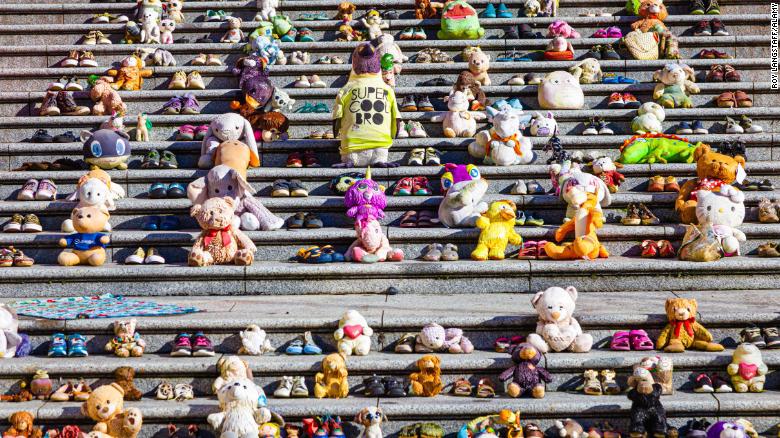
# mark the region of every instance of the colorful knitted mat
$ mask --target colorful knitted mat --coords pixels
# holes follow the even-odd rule
[[[198,312],[200,310],[194,307],[183,307],[171,304],[161,304],[149,301],[142,301],[109,294],[90,296],[44,299],[35,299],[20,301],[11,304],[18,314],[33,317],[58,320],[109,318],[137,316],[158,316],[175,315]]]

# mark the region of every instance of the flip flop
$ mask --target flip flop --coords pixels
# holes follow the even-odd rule
[[[619,331],[614,333],[612,339],[610,343],[610,349],[617,351],[631,351],[629,332],[625,331]]]
[[[399,226],[403,228],[412,228],[417,227],[418,220],[417,211],[408,211],[401,217]]]
[[[645,330],[632,330],[629,332],[629,336],[632,349],[636,351],[641,351],[652,350],[655,348],[652,340],[648,336]]]

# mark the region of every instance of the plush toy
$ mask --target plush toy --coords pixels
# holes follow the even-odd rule
[[[81,406],[81,413],[96,422],[93,428],[94,431],[109,435],[114,438],[136,438],[142,428],[143,418],[141,411],[136,408],[124,408],[124,392],[121,386],[115,382],[107,385],[100,386],[94,389],[87,400]]]
[[[427,0],[415,0],[415,4],[414,8],[415,18],[419,20],[426,19],[431,19],[436,18],[438,14],[438,10],[444,7],[444,3]]]
[[[174,44],[173,33],[176,27],[176,22],[172,18],[164,17],[160,22],[159,26],[160,32],[160,44]]]
[[[593,340],[591,335],[583,332],[578,322],[573,316],[578,293],[575,287],[570,286],[565,288],[557,287],[551,287],[543,291],[537,292],[531,300],[532,305],[538,314],[538,320],[536,328],[536,332],[528,335],[527,341],[535,347],[542,353],[546,353],[550,351],[560,352],[565,350],[577,353],[588,352],[591,348]]]
[[[242,177],[246,178],[246,171],[248,167],[256,167],[260,165],[259,154],[252,127],[249,121],[240,115],[233,113],[223,113],[212,120],[201,144],[201,153],[198,163],[198,168],[208,169],[217,164],[225,164],[235,169]],[[229,148],[222,148],[228,142],[233,142],[228,144]],[[220,163],[216,163],[215,155],[219,158]]]
[[[314,396],[319,399],[326,398],[347,398],[349,391],[349,387],[347,379],[348,375],[346,364],[346,356],[342,353],[333,353],[326,356],[321,363],[322,371],[315,374]]]
[[[274,350],[269,340],[265,331],[255,324],[251,324],[244,330],[239,332],[242,346],[238,349],[238,354],[258,356]]]
[[[0,303],[0,358],[10,358],[18,356],[23,356],[28,354],[30,349],[29,339],[27,335],[18,333],[18,316],[15,310],[5,303]]]
[[[623,167],[622,164],[613,162],[611,158],[607,157],[600,157],[593,161],[591,165],[593,174],[603,181],[610,193],[616,193],[618,190],[621,183],[625,181],[625,176],[618,171],[618,169]]]
[[[570,41],[566,38],[562,36],[554,36],[547,45],[543,56],[545,60],[553,61],[572,60],[574,59],[574,50]]]
[[[704,145],[701,142],[691,143],[686,139],[671,134],[655,133],[647,133],[634,136],[624,141],[620,149],[621,155],[616,161],[624,164],[657,163],[690,163],[694,161],[694,151],[699,147]]]
[[[351,25],[345,23],[340,25],[339,24],[338,32],[335,41],[344,42],[362,41],[364,40],[363,36],[361,32],[353,28]]]
[[[167,50],[159,48],[154,49],[150,48],[140,48],[136,50],[135,55],[140,58],[145,65],[166,66],[176,66],[177,64],[176,60],[171,53]]]
[[[476,418],[470,421],[460,428],[457,434],[457,438],[468,438],[504,436],[503,432],[498,436],[499,429],[504,429],[506,433],[507,438],[539,438],[543,438],[543,435],[532,435],[530,427],[535,425],[535,430],[540,432],[539,427],[532,423],[526,424],[526,434],[523,433],[523,427],[520,421],[520,411],[512,411],[508,409],[503,409],[496,414],[485,415]]]
[[[653,102],[647,102],[642,104],[637,111],[637,116],[631,121],[631,128],[633,132],[637,134],[654,133],[663,133],[663,128],[662,123],[665,119],[665,112],[663,107],[657,103]]]
[[[92,168],[99,168],[105,170],[117,169],[122,170],[127,169],[127,161],[131,154],[131,145],[129,139],[129,135],[123,131],[119,131],[111,129],[100,129],[94,132],[83,130],[80,135],[80,139],[84,142],[83,149],[84,161],[92,166]]]
[[[451,138],[459,137],[466,138],[474,137],[477,128],[476,121],[483,120],[487,117],[483,113],[469,111],[469,101],[465,93],[458,91],[454,91],[446,98],[449,112],[437,114],[431,117],[431,122],[437,123],[441,121],[443,128],[444,137]]]
[[[551,137],[557,133],[557,123],[552,112],[550,110],[544,115],[538,112],[535,113],[530,125],[530,135],[538,137]]]
[[[345,22],[351,22],[353,19],[353,15],[357,8],[356,5],[348,1],[344,1],[339,4],[336,19]]]
[[[364,407],[356,416],[354,422],[363,426],[365,428],[359,436],[359,438],[383,438],[384,436],[380,428],[383,421],[387,421],[387,418],[380,407]]]
[[[698,191],[696,210],[696,217],[699,225],[711,225],[721,245],[723,256],[728,257],[740,255],[740,242],[746,242],[746,237],[744,233],[736,228],[742,224],[745,215],[744,194],[737,189],[729,185],[722,185],[719,192],[711,192],[703,189]]]
[[[140,44],[161,44],[161,31],[159,25],[159,13],[152,9],[148,8],[143,11],[143,18],[141,26]]]
[[[270,111],[281,112],[285,110],[289,111],[293,110],[293,107],[297,100],[291,98],[288,93],[281,89],[275,87],[271,98],[264,108],[264,111],[268,112]]]
[[[263,59],[267,65],[277,64],[282,65],[286,64],[286,58],[280,47],[280,42],[272,37],[272,28],[268,27],[263,28],[259,27],[248,36],[249,46],[252,52],[256,54],[259,58]]]
[[[764,362],[760,351],[755,345],[748,343],[741,343],[734,352],[731,363],[727,366],[727,371],[730,376],[735,391],[739,393],[750,392],[763,392],[768,367]]]
[[[599,189],[594,193],[587,192],[579,186],[572,186],[566,194],[569,207],[574,209],[574,216],[559,227],[555,234],[555,242],[562,242],[570,232],[574,233],[574,242],[559,244],[547,242],[544,247],[544,251],[549,258],[557,260],[576,260],[580,259],[591,260],[598,258],[607,258],[610,252],[599,242],[596,231],[603,226],[604,220],[599,203]]]
[[[486,108],[489,122],[493,124],[490,129],[481,131],[476,134],[475,141],[469,144],[468,149],[470,155],[475,158],[482,159],[485,164],[504,166],[519,164],[529,164],[535,159],[530,140],[522,136],[522,130],[520,120],[522,111],[506,106],[500,110],[496,110],[491,107]]]
[[[525,17],[533,18],[538,16],[540,11],[541,7],[539,0],[525,0],[523,4],[523,13]]]
[[[409,57],[404,55],[399,45],[394,40],[393,34],[383,33],[371,42],[374,45],[380,59],[389,53],[393,58],[393,66],[392,71],[395,76],[399,75],[402,71],[402,66],[404,62],[408,62]]]
[[[217,264],[251,265],[257,248],[248,236],[239,229],[232,228],[234,218],[235,200],[231,197],[217,197],[207,199],[201,204],[196,204],[191,207],[190,213],[198,222],[202,230],[188,256],[188,265],[193,266],[206,266]]]
[[[76,185],[76,190],[66,198],[67,201],[78,202],[77,207],[92,206],[105,207],[107,211],[112,211],[116,209],[114,200],[125,196],[125,192],[120,184],[113,184],[110,175],[102,169],[96,168],[81,176]],[[62,222],[61,230],[64,232],[74,232],[73,222],[70,218]],[[112,228],[109,222],[106,222],[103,231],[110,232]]]
[[[382,219],[385,217],[384,212],[387,202],[386,196],[384,192],[384,188],[371,178],[371,168],[368,168],[364,176],[354,175],[356,179],[346,190],[344,194],[344,204],[347,209],[346,215],[358,222],[366,222],[371,220]]]
[[[127,112],[127,108],[118,92],[111,87],[112,78],[108,77],[101,77],[94,82],[90,91],[90,97],[94,104],[92,110],[92,115],[111,115],[115,113],[121,117]]]
[[[121,132],[125,131],[124,121],[122,116],[115,112],[111,112],[109,118],[101,123],[99,126],[99,129],[108,129]],[[111,78],[105,78],[110,79]]]
[[[592,193],[596,195],[597,203],[592,207],[596,213],[602,214],[602,208],[610,205],[612,200],[610,192],[604,181],[596,176],[582,171],[579,164],[566,160],[561,164],[555,163],[549,166],[550,174],[555,192],[567,206],[564,222],[574,218],[576,213],[580,211],[580,219],[584,218],[584,210],[580,210],[581,206],[587,201],[586,195]],[[598,222],[598,218],[594,216],[589,219]]]
[[[129,21],[125,23],[124,30],[124,35],[121,41],[122,44],[136,44],[140,43],[141,35],[141,29],[135,21]]]
[[[511,355],[514,365],[502,372],[499,377],[500,381],[509,382],[506,389],[507,394],[512,397],[517,397],[528,394],[535,398],[543,398],[545,394],[545,383],[549,383],[553,380],[551,374],[543,367],[539,366],[542,356],[539,350],[532,343],[526,342],[512,346],[508,352]]]
[[[218,434],[219,438],[259,438],[259,425],[269,422],[271,418],[271,413],[265,406],[261,406],[258,401],[265,398],[261,390],[251,379],[243,378],[236,378],[228,381],[216,391],[221,412],[209,414],[206,421]]]
[[[483,86],[491,86],[491,81],[488,75],[488,71],[490,66],[490,55],[485,53],[478,47],[477,47],[470,51],[470,54],[467,59],[468,69],[474,76],[475,80],[479,82]]]
[[[701,91],[695,83],[695,73],[693,69],[686,64],[674,63],[670,63],[653,73],[653,80],[659,82],[654,88],[653,97],[659,104],[666,108],[692,108],[694,103],[688,94],[697,94]]]
[[[641,368],[650,372],[654,382],[661,385],[663,395],[670,395],[674,393],[673,370],[673,362],[670,357],[662,356],[649,356],[641,359],[639,363],[633,366],[634,371]]]
[[[58,255],[58,263],[62,266],[88,265],[93,266],[102,266],[106,259],[105,247],[111,240],[109,236],[99,232],[104,230],[110,216],[105,206],[91,205],[84,206],[77,206],[72,210],[70,218],[76,232],[60,239],[58,243],[60,247],[67,248]]]
[[[129,91],[138,91],[142,89],[143,83],[143,79],[153,76],[153,70],[145,69],[145,65],[141,58],[134,54],[126,57],[121,61],[119,69],[111,69],[106,72],[107,75],[114,78],[114,82],[110,85],[116,90]]]
[[[437,34],[437,38],[441,40],[449,40],[478,39],[484,36],[486,30],[480,26],[476,10],[464,0],[449,0],[443,6],[441,20],[441,27]]]
[[[259,10],[255,17],[253,21],[268,21],[272,19],[272,17],[276,16],[276,8],[278,8],[280,4],[280,0],[262,0],[258,2]]]
[[[381,77],[381,69],[378,53],[371,44],[361,44],[356,47],[352,55],[352,68],[353,74],[337,94],[332,113],[334,134],[341,137],[340,151],[341,162],[334,167],[374,166],[383,167],[394,167],[398,165],[389,162],[388,153],[396,134],[398,109],[393,89],[384,83]],[[363,108],[359,111],[354,111],[353,108]]]
[[[42,438],[43,432],[40,427],[34,427],[34,417],[30,412],[24,411],[16,411],[8,417],[8,421],[11,426],[3,432],[3,438]]]
[[[163,13],[164,8],[161,0],[136,0],[136,8],[135,6],[136,13],[135,15],[137,19],[141,20],[144,18],[146,10],[151,10],[155,12],[158,17]]]
[[[470,103],[470,110],[481,110],[485,109],[488,103],[487,96],[481,88],[480,82],[476,80],[473,74],[470,71],[466,70],[460,73],[454,84],[451,92],[461,91],[466,95]]]
[[[48,400],[53,391],[53,383],[48,374],[45,370],[37,369],[30,380],[30,392],[32,396],[39,400]]]
[[[247,379],[251,381],[253,378],[253,374],[247,362],[237,356],[232,355],[220,358],[217,363],[217,371],[219,372],[219,376],[214,381],[212,385],[212,390],[216,393],[229,381],[240,379]]]
[[[547,37],[550,38],[558,37],[571,38],[577,39],[581,38],[581,34],[569,25],[566,21],[560,20],[554,20],[548,27]]]
[[[228,29],[219,42],[226,43],[239,43],[243,41],[245,36],[243,31],[241,29],[242,20],[240,18],[231,16],[226,19],[228,25]]]
[[[148,120],[148,115],[145,113],[139,113],[137,117],[137,121],[135,133],[135,141],[149,141],[150,137],[149,135],[152,128],[151,121]]]
[[[593,84],[602,83],[603,75],[599,61],[594,58],[586,58],[568,69],[569,72],[578,80],[580,84]]]
[[[114,380],[122,389],[124,393],[124,401],[137,401],[141,399],[143,394],[134,384],[135,372],[134,367],[125,366],[119,367],[114,370]]]
[[[391,247],[380,223],[375,218],[364,222],[356,221],[354,226],[356,234],[356,239],[347,250],[345,254],[345,260],[361,263],[372,263],[386,261],[402,261],[405,255],[401,249]]]
[[[183,2],[185,0],[167,0],[164,9],[168,17],[174,20],[175,23],[182,23],[186,20],[182,12]]]
[[[371,337],[373,334],[373,330],[368,324],[365,318],[357,310],[348,310],[342,316],[338,324],[338,329],[334,332],[333,336],[337,343],[337,347],[339,352],[346,356],[356,355],[357,356],[364,356],[369,353],[371,346]]]
[[[105,345],[105,351],[114,353],[118,357],[141,357],[146,347],[146,343],[136,331],[137,321],[134,317],[127,320],[118,320],[113,323],[113,327],[114,335],[110,341]]]
[[[441,375],[440,360],[438,356],[429,354],[423,356],[415,362],[419,371],[410,374],[410,395],[426,397],[433,397],[439,394],[443,388],[443,383],[441,379]]]
[[[514,229],[516,217],[516,206],[514,202],[509,200],[492,201],[487,211],[478,218],[475,225],[481,230],[476,248],[472,251],[471,256],[472,260],[483,261],[488,259],[495,260],[504,260],[507,243],[518,245],[522,245],[522,238]]]
[[[429,323],[424,326],[416,336],[415,345],[415,352],[420,353],[445,352],[456,354],[466,353],[467,354],[473,352],[474,348],[469,338],[463,335],[463,330],[456,328],[449,328],[445,330],[441,325],[434,323]]]
[[[725,350],[723,346],[713,342],[711,333],[694,319],[697,312],[697,303],[695,299],[675,298],[668,298],[665,304],[666,313],[669,322],[661,332],[656,343],[656,348],[661,349],[669,353],[680,353],[688,349],[702,350],[716,352]]]
[[[758,434],[751,435],[744,423],[747,422],[752,428],[752,424],[743,419],[739,419],[735,421],[718,421],[708,427],[706,431],[706,438],[758,438]]]
[[[667,9],[662,0],[641,0],[637,13],[640,19],[632,24],[631,26],[634,31],[638,29],[644,32],[663,32],[668,30],[663,21],[668,15]]]
[[[474,165],[458,165],[448,162],[444,167],[445,172],[440,179],[443,197],[438,209],[438,216],[441,223],[450,228],[463,227],[474,227],[478,218],[487,211],[488,206],[482,200],[488,188],[488,181],[482,178],[478,168]]]
[[[368,39],[372,40],[380,37],[383,33],[383,29],[389,29],[389,24],[384,22],[380,14],[377,10],[372,9],[360,20],[362,25],[366,28]]]
[[[265,58],[258,55],[250,55],[239,59],[232,71],[234,75],[239,77],[239,87],[244,95],[244,98],[251,107],[256,108],[265,106],[272,97],[274,90],[274,86],[269,78],[268,65],[271,63]]]
[[[642,370],[641,378],[632,389],[628,391],[627,396],[632,403],[630,413],[630,429],[631,436],[654,436],[658,437],[662,436],[666,436],[667,430],[666,413],[664,408],[660,401],[662,390],[661,385],[653,382],[651,374],[647,370]]]
[[[537,97],[539,104],[542,109],[581,109],[584,105],[584,94],[577,78],[565,71],[553,71],[545,76],[541,81],[537,89]]]
[[[679,214],[681,223],[694,225],[697,221],[696,215],[697,195],[699,190],[719,191],[721,186],[733,184],[736,180],[740,184],[744,178],[745,158],[740,155],[733,157],[715,152],[707,145],[698,144],[691,156],[697,163],[696,170],[697,178],[690,179],[681,186],[675,204],[675,210]]]
[[[564,421],[556,420],[554,423],[555,429],[557,429],[557,435],[562,438],[578,438],[587,436],[584,432],[583,427],[577,421],[570,419],[565,419]]]

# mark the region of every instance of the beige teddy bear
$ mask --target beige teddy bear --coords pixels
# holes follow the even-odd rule
[[[128,320],[118,320],[113,323],[114,336],[105,346],[106,352],[112,352],[119,357],[141,357],[146,347],[146,342],[142,339],[136,329],[137,321],[134,317]]]
[[[248,265],[252,264],[256,247],[249,237],[240,230],[232,227],[235,201],[229,197],[223,198],[210,198],[201,204],[196,204],[191,207],[191,216],[197,220],[202,229],[201,233],[189,254],[188,260],[189,266],[205,266],[217,264],[225,264]]]
[[[699,87],[694,83],[695,79],[695,72],[691,67],[685,64],[673,63],[668,63],[663,68],[654,72],[653,79],[660,83],[655,86],[653,96],[657,103],[661,105],[665,108],[689,108],[693,107],[693,101],[688,94],[696,94],[700,92]]]
[[[100,386],[92,391],[88,399],[81,405],[82,414],[97,422],[92,430],[115,438],[136,438],[142,427],[143,419],[141,411],[136,408],[123,409],[124,392],[120,385],[115,382],[110,384]]]
[[[732,362],[727,366],[727,371],[730,376],[735,391],[739,393],[750,392],[763,392],[764,385],[768,368],[764,362],[760,351],[755,345],[747,343],[742,343],[736,349],[733,354]]]
[[[602,72],[599,61],[594,58],[586,58],[570,68],[568,70],[573,76],[579,80],[580,84],[593,84],[602,82]]]
[[[488,71],[490,66],[490,56],[482,51],[479,47],[477,47],[472,49],[467,59],[469,72],[471,72],[475,80],[480,83],[481,86],[491,86],[491,81],[488,75]]]
[[[213,383],[212,388],[215,393],[228,381],[236,379],[253,379],[252,371],[247,362],[236,356],[226,356],[217,361],[217,369],[220,374]]]
[[[532,343],[542,354],[551,351],[560,352],[566,350],[573,352],[589,352],[592,346],[593,337],[589,334],[583,332],[578,322],[573,316],[578,292],[572,285],[566,288],[556,287],[551,287],[543,291],[537,292],[531,301],[538,314],[536,332],[528,335],[527,342]]]
[[[368,324],[365,318],[358,311],[350,309],[344,313],[339,321],[338,328],[334,333],[334,338],[337,342],[339,352],[347,356],[353,355],[362,356],[369,354],[371,346],[371,337],[373,334],[373,330]]]

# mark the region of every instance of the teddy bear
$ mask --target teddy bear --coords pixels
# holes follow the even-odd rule
[[[637,13],[640,19],[632,24],[631,26],[634,31],[638,29],[644,32],[663,32],[668,30],[663,21],[668,15],[666,7],[663,3],[663,0],[641,0]]]
[[[366,320],[358,311],[350,309],[344,313],[339,321],[337,330],[335,330],[333,336],[337,343],[338,351],[347,356],[353,355],[364,356],[369,353],[371,346],[371,337],[373,334],[373,330],[368,324]]]
[[[231,16],[226,18],[228,29],[219,42],[226,43],[239,43],[243,41],[245,36],[243,31],[241,29],[242,20],[240,18]]]
[[[697,303],[695,299],[677,298],[668,298],[665,303],[666,314],[669,322],[660,333],[655,347],[669,353],[681,353],[687,349],[691,349],[715,352],[723,351],[724,347],[717,343],[712,342],[713,338],[710,332],[694,319],[697,314]]]
[[[111,85],[113,78],[109,77],[101,77],[94,81],[90,90],[90,98],[95,103],[92,108],[92,115],[111,115],[115,114],[122,117],[127,111],[126,105],[119,94]]]
[[[409,395],[428,397],[433,397],[439,394],[443,388],[443,383],[441,379],[441,370],[440,365],[441,361],[438,356],[429,354],[423,356],[416,361],[418,372],[411,373],[409,377],[410,381]]]
[[[442,224],[448,228],[461,227],[474,227],[481,214],[487,211],[488,205],[482,200],[488,188],[488,182],[482,177],[478,168],[474,164],[458,165],[451,163],[446,163],[440,181],[444,198],[439,205],[438,216]]]
[[[136,91],[141,90],[143,83],[143,79],[153,76],[153,70],[145,69],[145,65],[141,58],[134,54],[126,57],[121,61],[119,69],[111,69],[106,72],[107,75],[113,77],[114,81],[111,85],[115,90],[130,91]]]
[[[715,235],[721,244],[723,256],[728,257],[740,255],[740,242],[746,242],[746,237],[744,233],[736,228],[742,224],[745,214],[744,193],[729,185],[722,185],[719,192],[710,192],[706,190],[699,190],[697,198],[696,215],[700,227],[711,225]]]
[[[485,53],[477,46],[470,54],[467,59],[468,69],[473,75],[475,80],[480,83],[481,86],[490,86],[492,82],[491,81],[488,72],[490,65],[490,55]]]
[[[268,339],[265,331],[255,324],[249,324],[245,330],[239,332],[239,337],[241,341],[241,346],[238,351],[238,354],[259,356],[265,353],[273,351],[273,348],[269,339]]]
[[[495,260],[504,260],[507,244],[518,245],[522,245],[522,238],[514,229],[516,217],[516,206],[514,202],[510,200],[501,200],[493,202],[489,205],[488,210],[477,219],[475,226],[481,230],[476,247],[471,254],[471,260],[484,261],[488,259]]]
[[[681,224],[697,224],[696,208],[699,190],[719,191],[722,184],[730,185],[736,182],[741,182],[744,177],[745,158],[741,155],[731,156],[715,152],[707,144],[702,144],[694,150],[693,157],[696,162],[696,170],[697,178],[687,180],[681,187],[675,202],[675,210],[679,215]]]
[[[536,111],[531,122],[529,130],[531,135],[537,137],[551,137],[556,135],[558,126],[556,121],[552,112],[548,111],[545,115],[542,114]]]
[[[176,22],[171,18],[167,17],[163,17],[159,24],[160,32],[160,44],[174,44],[173,32],[176,28]]]
[[[159,17],[159,13],[151,8],[146,8],[143,12],[141,27],[140,42],[142,44],[161,44],[161,32],[158,21]]]
[[[220,412],[209,414],[206,421],[218,434],[219,438],[259,438],[259,426],[271,420],[271,411],[258,402],[265,398],[260,389],[250,378],[236,378],[228,381],[217,390]]]
[[[470,110],[480,110],[485,109],[488,103],[488,100],[486,95],[482,89],[480,83],[475,79],[473,74],[468,69],[460,73],[453,86],[451,92],[460,91],[465,93],[470,103]]]
[[[125,366],[119,367],[114,370],[114,381],[123,389],[125,401],[137,401],[141,399],[143,394],[134,384],[135,372],[134,367]]]
[[[86,205],[75,207],[71,213],[70,219],[76,232],[60,239],[58,243],[60,247],[66,248],[59,255],[57,259],[59,266],[74,266],[80,264],[94,266],[102,266],[106,259],[105,247],[111,241],[110,236],[100,233],[104,230],[110,216],[105,206],[101,205]]]
[[[120,320],[114,321],[113,326],[114,335],[110,341],[105,345],[106,352],[112,352],[119,357],[138,357],[142,356],[146,347],[146,343],[136,331],[137,320],[134,318],[126,320]]]
[[[443,352],[447,352],[455,354],[468,354],[473,352],[474,348],[468,337],[464,336],[463,331],[457,328],[449,328],[445,330],[441,325],[434,323],[430,323],[425,325],[415,339],[415,352],[420,353]]]
[[[739,393],[752,392],[763,392],[768,367],[763,361],[761,352],[754,344],[746,343],[741,343],[735,350],[733,354],[731,363],[727,367],[727,372],[731,377],[732,384],[735,391]]]
[[[346,356],[342,353],[333,353],[326,356],[322,361],[321,367],[322,371],[315,374],[314,396],[319,399],[326,398],[347,398],[349,391],[349,387],[347,379],[348,375],[346,364]]]
[[[233,168],[245,178],[247,167],[256,167],[260,165],[259,153],[253,130],[250,122],[239,114],[231,113],[223,113],[214,118],[209,125],[201,144],[201,154],[198,160],[198,167],[202,169],[209,169],[216,164],[226,164]],[[246,146],[247,152],[239,148],[219,152],[220,163],[216,163],[217,153],[226,141],[235,141]]]
[[[535,294],[531,302],[538,315],[538,320],[535,333],[528,334],[527,341],[533,345],[542,353],[567,351],[582,353],[590,351],[594,338],[589,334],[583,332],[578,322],[573,316],[578,295],[577,288],[570,286],[563,288],[554,286]]]
[[[380,14],[377,10],[371,9],[373,10],[368,11],[365,17],[361,18],[360,22],[366,29],[368,39],[373,40],[380,37],[383,33],[383,29],[389,28],[389,24],[384,22]]]
[[[217,371],[219,372],[219,376],[215,379],[212,385],[212,389],[215,393],[229,381],[237,379],[253,379],[253,374],[251,369],[246,361],[234,355],[229,356],[224,356],[217,361]]]
[[[661,385],[654,382],[651,373],[645,369],[639,368],[634,370],[634,374],[629,379],[630,389],[627,394],[628,399],[632,402],[630,413],[630,429],[631,436],[666,436],[667,431],[666,412],[660,401],[662,390]]]
[[[164,10],[169,18],[173,19],[175,23],[182,23],[186,20],[182,12],[183,2],[185,0],[167,0]]]
[[[580,84],[592,84],[601,83],[603,78],[602,70],[599,61],[594,58],[586,58],[568,69],[569,72],[578,80]]]
[[[685,64],[675,63],[668,63],[661,69],[655,71],[653,75],[653,80],[659,82],[654,88],[653,97],[659,104],[666,108],[693,108],[693,102],[689,95],[699,93],[700,89],[695,83],[695,73],[692,67]]]
[[[3,437],[12,438],[41,438],[43,433],[40,427],[34,427],[34,417],[30,412],[24,411],[17,411],[10,415],[8,419],[10,426],[8,429],[3,432]]]
[[[663,106],[654,102],[646,102],[639,107],[636,114],[631,123],[631,128],[633,132],[637,134],[654,133],[663,133],[663,128],[662,123],[665,119],[665,112]]]
[[[77,207],[86,206],[103,206],[109,211],[115,210],[115,200],[125,196],[125,192],[121,185],[113,183],[109,174],[102,169],[96,168],[88,172],[80,177],[76,185],[76,190],[66,198],[67,201],[74,202],[78,202]],[[74,232],[73,223],[72,219],[65,219],[60,227],[63,232]],[[102,231],[110,232],[112,228],[109,222],[106,222]]]
[[[414,12],[415,18],[419,20],[426,19],[432,19],[437,17],[438,10],[444,7],[444,3],[427,0],[415,0],[414,5]]]
[[[469,138],[475,135],[477,129],[476,120],[483,120],[487,117],[482,113],[469,111],[469,101],[465,93],[458,91],[453,91],[446,99],[449,111],[432,116],[430,121],[436,123],[441,122],[444,136],[448,138],[453,138],[458,137],[465,138]]]
[[[578,79],[574,77],[571,73],[564,71],[553,71],[545,76],[541,81],[537,88],[537,99],[539,104],[542,109],[581,109],[584,105],[585,101],[583,92]]]
[[[235,200],[231,197],[216,197],[207,199],[201,204],[196,204],[191,207],[190,215],[196,219],[202,230],[195,242],[188,256],[188,265],[193,266],[207,266],[217,264],[251,265],[257,248],[250,238],[239,229],[232,228],[234,218]]]
[[[93,389],[89,397],[81,406],[81,413],[97,423],[93,426],[93,430],[110,436],[114,438],[136,438],[142,428],[143,418],[141,411],[136,408],[124,408],[124,391],[120,385],[115,382],[107,385],[103,385]]]
[[[535,158],[531,141],[522,135],[521,118],[523,112],[507,105],[498,110],[491,107],[486,108],[488,120],[492,125],[489,129],[478,132],[474,141],[469,144],[468,151],[471,156],[478,159],[482,159],[485,164],[501,166],[508,166],[518,164],[530,164]]]
[[[553,380],[551,374],[543,367],[539,366],[542,356],[539,350],[531,343],[525,342],[513,346],[508,350],[514,364],[500,374],[499,380],[509,382],[506,388],[507,394],[512,397],[517,397],[528,394],[535,398],[543,398],[545,394],[545,383],[549,383]]]
[[[618,190],[621,183],[625,181],[625,176],[618,171],[618,169],[623,167],[623,165],[619,163],[615,163],[610,157],[597,157],[591,164],[592,173],[604,182],[610,193],[616,193]]]
[[[276,16],[276,8],[278,8],[280,4],[280,0],[260,0],[258,3],[259,9],[253,21],[270,21],[272,17]]]
[[[566,38],[562,36],[554,36],[547,45],[543,56],[545,60],[553,61],[574,60],[574,50],[570,41]]]

